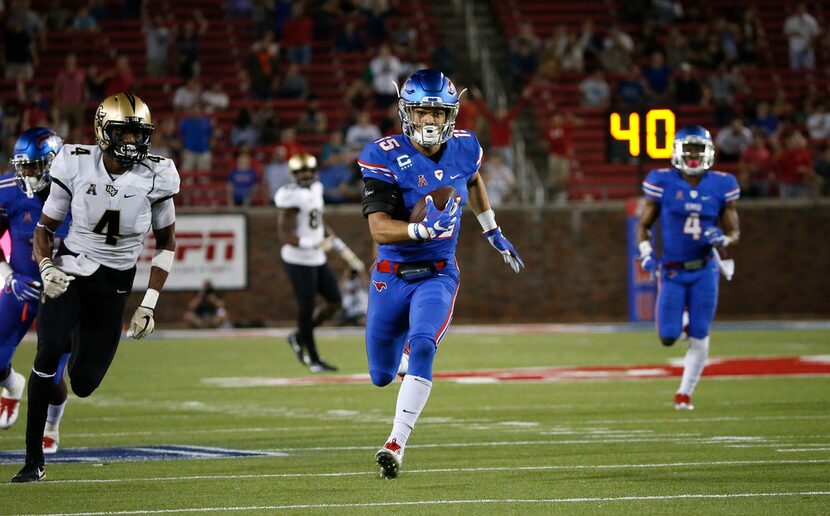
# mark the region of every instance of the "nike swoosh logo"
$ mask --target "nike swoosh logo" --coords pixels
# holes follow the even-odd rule
[[[459,175],[454,175],[450,176],[450,179],[453,180],[457,178],[462,176],[462,174],[457,174]]]
[[[146,330],[148,326],[150,321],[150,317],[146,315],[142,318],[146,321],[145,322],[143,330]]]
[[[413,411],[409,411],[405,409],[403,409],[401,410],[405,413],[411,414],[415,414],[417,413]]]
[[[119,294],[123,294],[127,293],[127,290],[121,290],[118,289],[115,291]]]
[[[138,194],[126,195],[125,193],[124,198],[129,198],[134,197]]]

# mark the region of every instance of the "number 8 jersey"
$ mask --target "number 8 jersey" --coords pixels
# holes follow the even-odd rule
[[[179,190],[180,181],[176,167],[170,159],[151,155],[125,173],[114,176],[108,173],[103,162],[103,152],[98,146],[66,144],[52,162],[50,170],[53,185],[43,209],[45,216],[62,221],[70,207],[73,219],[68,235],[64,242],[66,249],[79,256],[64,255],[57,258],[55,263],[67,274],[90,276],[100,265],[119,270],[128,270],[134,266],[143,248],[144,239],[149,230],[164,228],[175,222],[175,210],[172,198]]]
[[[277,207],[282,209],[297,210],[295,233],[299,240],[299,246],[285,244],[281,249],[281,257],[287,263],[308,266],[320,266],[326,263],[326,253],[316,247],[324,238],[325,234],[323,219],[324,203],[322,182],[316,181],[306,188],[296,183],[290,183],[282,187],[276,192],[274,200]]]
[[[703,232],[709,227],[717,225],[721,212],[728,202],[737,200],[740,196],[740,190],[736,178],[732,174],[715,171],[708,171],[702,176],[698,185],[693,187],[677,169],[657,169],[649,172],[642,186],[646,196],[660,205],[660,221],[663,246],[663,262],[682,262],[706,258],[711,251],[711,247],[703,236]]]

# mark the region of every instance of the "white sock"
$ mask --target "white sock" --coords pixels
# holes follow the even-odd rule
[[[9,389],[13,385],[15,377],[15,372],[13,368],[10,368],[10,372],[6,378],[0,381],[0,388],[4,388]]]
[[[2,381],[0,381],[0,388],[6,389],[8,395],[14,399],[20,399],[23,393],[23,389],[25,385],[25,377],[15,372],[13,368],[10,368],[9,375]]]
[[[431,381],[417,376],[407,375],[403,380],[397,399],[396,410],[393,427],[389,440],[395,439],[401,447],[405,447],[408,438],[414,427],[417,420],[429,397],[432,385]]]
[[[406,375],[408,371],[409,359],[409,354],[405,352],[402,356],[397,373],[397,375],[402,376]]]
[[[49,404],[48,408],[46,424],[46,429],[53,431],[58,428],[61,419],[65,408],[67,403],[66,399],[62,404],[56,405]]]
[[[708,356],[709,346],[709,336],[700,339],[694,338],[689,338],[689,346],[684,359],[684,367],[679,393],[691,395],[700,379]]]

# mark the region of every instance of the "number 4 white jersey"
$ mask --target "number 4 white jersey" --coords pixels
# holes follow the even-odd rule
[[[278,208],[298,210],[295,233],[300,241],[300,246],[285,244],[281,250],[281,257],[285,262],[298,265],[313,266],[323,265],[326,261],[325,252],[315,247],[324,239],[325,234],[323,220],[324,201],[323,196],[323,186],[319,181],[315,181],[310,187],[302,187],[295,183],[288,184],[280,188],[275,195],[275,203]]]
[[[50,218],[62,220],[71,208],[72,223],[67,237],[64,242],[67,249],[78,256],[61,256],[55,263],[67,273],[85,276],[92,274],[100,265],[119,270],[128,270],[134,266],[143,248],[144,239],[150,228],[159,229],[176,222],[172,198],[179,190],[180,181],[175,165],[170,159],[151,155],[121,175],[113,176],[108,173],[103,162],[103,152],[98,146],[66,144],[52,162],[50,170],[53,185],[43,211]]]

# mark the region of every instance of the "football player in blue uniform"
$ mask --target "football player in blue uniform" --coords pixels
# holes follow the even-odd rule
[[[699,126],[687,126],[676,133],[671,161],[674,168],[651,170],[642,185],[647,201],[637,228],[641,265],[646,272],[658,272],[659,280],[656,314],[658,335],[663,345],[672,346],[684,330],[682,321],[684,310],[688,310],[689,322],[688,327],[689,347],[685,356],[682,380],[675,397],[675,409],[692,410],[691,396],[702,374],[709,352],[709,332],[717,306],[719,273],[719,249],[735,244],[739,238],[739,222],[736,203],[741,191],[733,174],[709,170],[713,166],[715,150],[709,131]],[[658,264],[651,243],[651,225],[661,217],[662,257]]]
[[[455,255],[461,223],[461,205],[470,205],[491,244],[502,254],[505,261],[517,274],[524,265],[516,250],[504,236],[496,222],[479,169],[483,152],[473,132],[454,130],[460,95],[451,81],[438,70],[428,69],[414,72],[402,86],[398,105],[403,133],[381,138],[365,146],[358,161],[364,179],[363,214],[367,217],[371,234],[378,246],[378,257],[372,271],[366,327],[366,345],[371,381],[380,388],[392,382],[398,371],[405,345],[409,346],[409,366],[399,391],[392,431],[386,443],[375,455],[384,477],[393,478],[399,474],[406,442],[431,392],[433,361],[436,351],[450,324],[459,285],[459,271]],[[425,219],[409,223],[410,212],[417,202],[431,191],[448,185],[454,187],[457,195],[440,210],[427,195]]]
[[[62,138],[50,129],[36,126],[23,132],[16,142],[10,164],[13,172],[0,177],[0,235],[9,229],[12,245],[12,252],[8,260],[0,249],[0,276],[4,281],[4,287],[0,294],[0,386],[2,390],[0,397],[0,429],[9,429],[18,418],[20,402],[25,383],[25,377],[11,368],[13,353],[36,317],[41,297],[40,273],[33,254],[32,242],[34,231],[50,188],[49,165],[63,146]],[[66,404],[67,391],[62,372],[69,355],[65,354],[61,363],[60,374],[55,377],[58,387],[50,402],[47,425],[43,440],[44,453],[56,453],[58,445],[58,426]],[[69,220],[57,231],[56,240],[64,238],[68,234]]]

